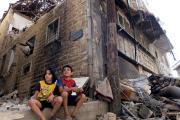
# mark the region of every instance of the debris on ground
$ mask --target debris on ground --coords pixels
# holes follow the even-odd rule
[[[121,109],[122,107],[122,110],[118,116],[117,120],[180,120],[180,86],[180,80],[176,78],[159,75],[151,75],[150,77],[144,76],[140,76],[139,78],[122,80],[120,84],[121,96],[120,100],[122,104]],[[106,79],[100,83],[96,89],[97,95],[98,95],[97,99],[102,99],[108,102],[111,102],[107,99],[105,99],[109,94],[107,93],[111,93],[111,89],[107,89],[110,91],[104,90],[109,87],[108,86],[108,82]],[[102,115],[96,120],[107,120],[106,115]]]
[[[24,118],[24,114],[23,113],[31,109],[27,106],[27,100],[22,101],[19,99],[17,95],[18,95],[18,91],[16,90],[11,93],[7,95],[1,97],[0,100],[0,112],[1,120],[12,120],[17,119]]]
[[[116,120],[117,119],[116,114],[109,112],[105,114],[100,116],[97,116],[97,120]]]
[[[131,117],[133,119],[150,119],[159,120],[157,119],[166,120],[178,120],[180,109],[180,101],[177,100],[180,98],[180,89],[179,85],[180,81],[176,78],[163,76],[161,75],[152,75],[149,77],[142,76],[136,79],[125,80],[127,81],[119,84],[121,84],[121,91],[122,109],[122,115],[123,113],[126,118],[124,119],[127,119],[127,117]]]
[[[122,108],[118,115],[109,112],[103,115],[97,116],[97,120],[180,120],[180,84],[180,80],[179,80],[175,78],[167,77],[160,75],[152,75],[149,77],[142,76],[136,79],[131,79],[125,80],[120,83],[121,97],[120,99],[121,103],[121,108]],[[18,92],[17,90],[13,91],[13,92],[3,96],[0,99],[0,112],[1,120],[12,120],[16,118],[16,119],[23,118],[26,111],[30,111],[30,109],[27,105],[27,99],[26,99],[22,102],[18,97]],[[96,98],[99,99],[109,102],[113,100],[112,92],[108,79],[106,78],[97,85],[96,90]],[[88,78],[84,78],[84,82],[82,84],[78,84],[82,86],[80,87],[86,86],[85,83],[88,83]]]

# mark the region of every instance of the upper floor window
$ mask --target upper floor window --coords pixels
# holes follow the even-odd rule
[[[33,54],[34,49],[35,39],[36,39],[34,35],[33,38],[32,36],[29,40],[28,39],[24,45],[24,43],[20,43],[21,46],[23,46],[22,50],[21,48],[22,52],[26,55],[24,56],[31,56],[29,55]]]
[[[47,44],[53,41],[58,39],[59,35],[59,19],[57,19],[55,20],[48,25],[46,37],[46,44]]]
[[[30,38],[26,43],[29,47],[30,48],[29,55],[33,54],[35,42],[35,36],[34,36]]]
[[[124,20],[123,16],[119,13],[117,14],[118,20],[118,25],[119,25],[124,28]]]

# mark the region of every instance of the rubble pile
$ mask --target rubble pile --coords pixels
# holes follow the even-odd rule
[[[121,119],[117,118],[116,114],[109,112],[105,114],[100,116],[97,116],[97,120],[117,120],[115,119],[119,120]]]
[[[24,114],[23,113],[31,109],[27,106],[27,100],[24,100],[22,101],[17,97],[18,91],[15,91],[11,93],[0,98],[0,112],[1,120],[12,120],[17,119],[24,118]]]
[[[123,116],[122,119],[126,120],[132,118],[130,119],[136,120],[143,119],[148,120],[146,119],[159,120],[180,120],[179,116],[180,106],[180,102],[177,100],[180,99],[180,90],[179,85],[180,81],[176,78],[168,77],[160,75],[152,75],[149,77],[142,77],[135,79],[130,80],[126,80],[126,83],[121,83],[122,99],[121,97],[122,103],[122,109],[121,116]]]
[[[180,87],[179,89],[180,84],[180,80],[176,78],[168,77],[161,75],[151,75],[150,77],[144,76],[140,76],[139,78],[133,79],[129,79],[121,80],[120,87],[121,95],[121,99],[120,97],[122,111],[120,111],[118,116],[120,116],[120,118],[116,118],[116,120],[169,120],[180,120]],[[110,96],[112,96],[111,90],[109,86],[108,80],[105,79],[105,80],[100,83],[96,89],[98,99],[102,99],[109,102],[109,101],[114,98]],[[109,120],[107,116],[108,116],[108,112],[106,115],[101,115],[103,116],[98,117],[98,120]],[[105,92],[104,89],[107,89],[108,92]]]

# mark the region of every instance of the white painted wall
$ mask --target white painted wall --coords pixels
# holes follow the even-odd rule
[[[26,27],[30,27],[33,23],[33,22],[20,15],[16,13],[14,13],[11,23],[9,30],[10,32],[12,29],[12,27],[14,27],[20,30],[21,30],[25,27],[28,26]]]

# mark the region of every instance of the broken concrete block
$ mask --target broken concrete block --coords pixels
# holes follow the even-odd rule
[[[140,105],[138,113],[140,117],[146,119],[151,117],[153,113],[149,108],[142,104],[143,105]]]
[[[96,120],[116,120],[116,114],[109,112],[103,115],[97,116]]]
[[[108,120],[116,120],[116,114],[108,112],[107,114],[108,118]]]
[[[122,100],[131,101],[138,101],[138,98],[136,90],[134,88],[124,84],[120,83],[121,89],[121,98]]]

